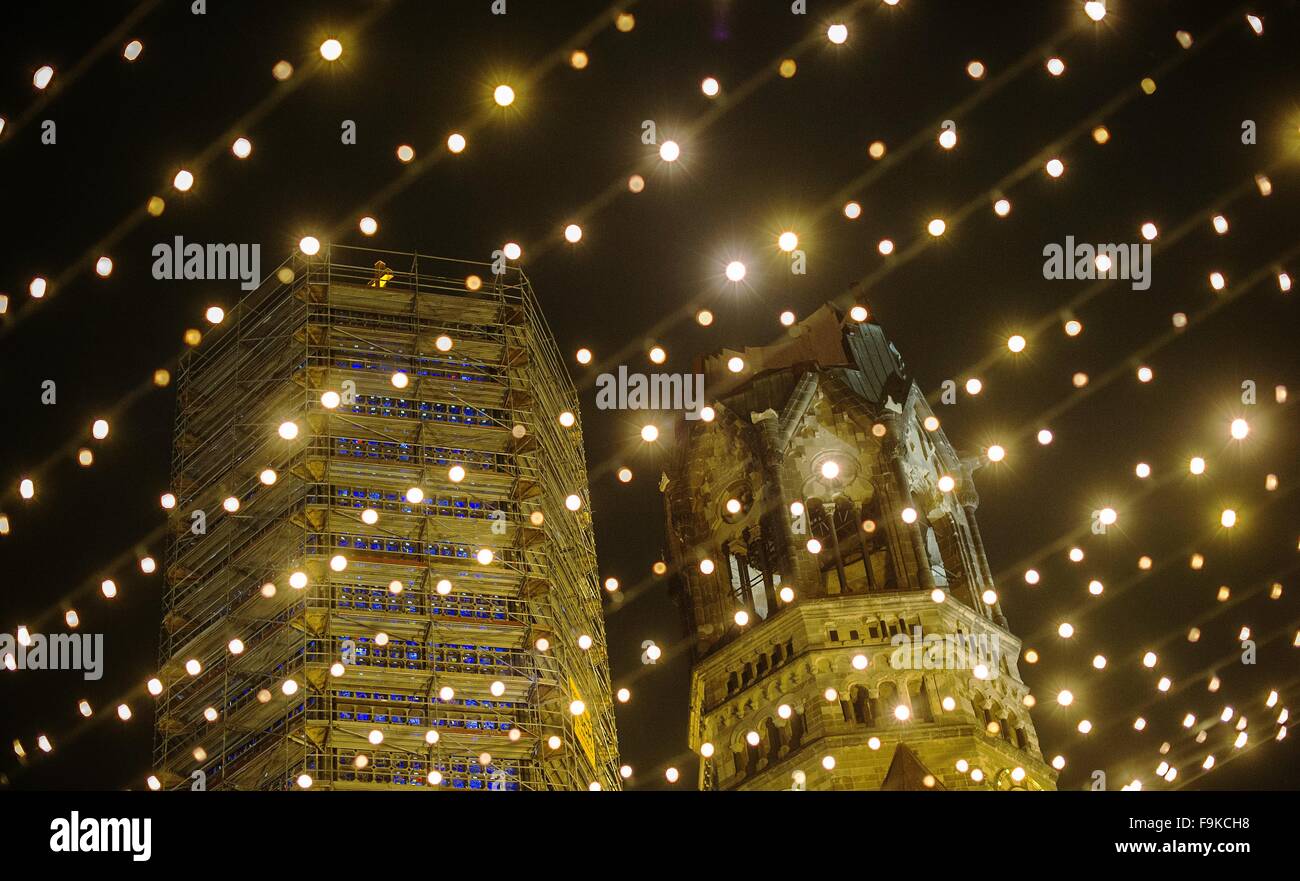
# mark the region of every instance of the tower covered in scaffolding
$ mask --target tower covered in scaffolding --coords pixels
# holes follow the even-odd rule
[[[973,472],[990,460],[957,454],[893,345],[861,305],[847,315],[825,305],[772,345],[717,352],[699,364],[715,418],[679,423],[674,454],[663,483],[670,555],[679,573],[677,596],[693,646],[689,740],[700,756],[701,789],[1054,789],[1056,773],[1043,761],[1028,707],[1033,703],[1019,673],[1020,643],[1007,627],[978,530]]]
[[[619,787],[617,746],[577,397],[524,273],[513,265],[500,266],[326,245],[314,257],[297,253],[240,303],[180,364],[172,473],[171,538],[167,557],[154,770],[166,788],[276,789],[562,790]]]

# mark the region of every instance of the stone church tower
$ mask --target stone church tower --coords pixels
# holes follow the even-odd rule
[[[1018,669],[1021,644],[1006,626],[975,517],[977,498],[971,473],[988,462],[984,456],[958,457],[893,345],[861,307],[846,316],[825,305],[773,345],[711,354],[699,366],[713,412],[678,424],[674,452],[663,483],[676,597],[693,644],[690,741],[701,757],[701,789],[1055,789],[1055,772],[1043,762]]]

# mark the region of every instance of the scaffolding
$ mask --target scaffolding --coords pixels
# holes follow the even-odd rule
[[[156,772],[167,788],[271,789],[311,788],[541,790],[618,789],[621,781],[577,396],[522,270],[422,255],[326,245],[313,257],[295,254],[250,293],[180,365],[172,476],[175,505],[167,561],[155,751]],[[278,433],[286,421],[299,428],[293,440]],[[292,574],[306,575],[306,587],[291,586]],[[582,501],[576,513],[565,505],[573,494]]]

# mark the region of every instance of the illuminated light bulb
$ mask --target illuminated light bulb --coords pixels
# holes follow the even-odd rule
[[[122,721],[129,721],[133,714],[131,709],[127,704],[123,703],[117,707],[117,714]]]
[[[788,253],[794,251],[798,246],[799,239],[797,234],[791,230],[780,233],[777,239],[777,243],[780,250]]]
[[[1093,728],[1093,725],[1090,720],[1085,719],[1080,721],[1076,727],[1080,734],[1089,734]]]
[[[141,41],[137,39],[129,42],[123,49],[123,58],[129,62],[137,60],[143,50],[143,45]]]
[[[648,355],[649,360],[655,364],[663,364],[666,360],[666,351],[661,347],[656,345],[649,350]]]
[[[1223,290],[1226,285],[1226,280],[1223,274],[1217,271],[1211,273],[1209,277],[1210,284],[1213,290],[1218,291]]]
[[[1064,330],[1067,336],[1073,337],[1078,335],[1082,332],[1083,326],[1081,322],[1075,319],[1070,319],[1065,322],[1064,326]]]
[[[720,85],[717,79],[713,77],[707,77],[701,83],[701,90],[705,96],[712,98],[717,96],[720,91]]]
[[[1237,521],[1237,515],[1235,511],[1231,509],[1226,509],[1222,511],[1220,521],[1221,525],[1225,528],[1231,528],[1235,526]]]
[[[69,609],[65,614],[65,622],[68,627],[74,629],[80,625],[79,616],[75,609]]]
[[[97,419],[92,425],[92,436],[96,439],[102,440],[108,436],[109,430],[109,423],[103,419]]]
[[[904,523],[911,524],[916,522],[918,516],[916,510],[910,506],[903,509],[900,516]]]
[[[1084,11],[1087,16],[1095,22],[1099,22],[1106,16],[1106,7],[1103,0],[1088,0],[1084,5]]]
[[[576,243],[581,240],[583,233],[582,229],[577,223],[571,223],[566,226],[563,233],[566,241],[570,243]]]
[[[190,658],[185,664],[185,671],[191,676],[198,676],[202,670],[201,662],[195,658]]]
[[[246,159],[251,155],[252,149],[251,141],[245,137],[239,137],[232,143],[231,148],[233,155],[240,159]]]
[[[744,627],[749,623],[749,615],[747,611],[743,610],[739,610],[734,613],[733,619],[737,626]]]
[[[994,444],[987,449],[987,456],[990,462],[999,462],[1004,460],[1006,453],[1004,448],[1000,445]]]
[[[1245,17],[1252,31],[1258,36],[1263,34],[1264,30],[1262,18],[1253,14],[1247,14]]]
[[[981,380],[977,378],[969,378],[965,384],[965,391],[972,396],[977,395],[982,391],[983,385]]]
[[[986,67],[980,60],[971,60],[966,67],[967,74],[973,79],[982,79],[986,72]]]
[[[1167,692],[1170,688],[1172,684],[1171,680],[1167,677],[1162,677],[1157,684],[1157,689],[1162,692]]]
[[[466,475],[466,472],[463,466],[458,464],[450,467],[448,471],[448,478],[451,482],[456,483],[463,481]]]
[[[739,261],[730,261],[725,268],[725,275],[728,280],[734,282],[739,282],[744,279],[747,271],[745,264]]]
[[[698,565],[700,572],[706,575],[708,575],[715,571],[715,563],[710,559],[705,557]]]
[[[620,467],[617,473],[618,480],[623,483],[629,483],[633,478],[633,472],[628,467]]]
[[[840,475],[840,468],[839,463],[832,459],[828,459],[822,463],[819,470],[823,479],[828,480],[834,480]]]
[[[850,319],[856,322],[861,323],[867,321],[869,314],[867,308],[859,304],[850,307],[849,314]]]
[[[1104,525],[1114,525],[1117,521],[1117,512],[1112,508],[1107,507],[1100,510],[1099,515],[1100,522]]]
[[[395,595],[400,595],[404,589],[403,583],[399,580],[391,580],[388,586],[389,593]]]
[[[1099,655],[1094,656],[1092,663],[1095,669],[1101,670],[1105,668],[1107,664],[1107,660],[1104,655],[1097,654]]]
[[[268,486],[272,485],[277,481],[278,477],[275,471],[268,468],[259,473],[259,479],[261,483]]]
[[[845,217],[851,220],[857,219],[861,216],[862,210],[862,206],[857,201],[849,201],[844,205],[843,210]]]
[[[1270,179],[1265,175],[1261,174],[1257,174],[1254,179],[1261,196],[1268,197],[1272,191],[1272,185]]]
[[[1204,567],[1205,559],[1201,553],[1194,553],[1191,557],[1189,561],[1190,568],[1194,570],[1199,570]]]
[[[895,707],[893,714],[897,721],[907,721],[910,719],[911,711],[907,705],[901,704]]]
[[[289,581],[290,587],[294,589],[304,589],[308,583],[308,577],[305,572],[298,570],[290,574]]]
[[[1068,639],[1074,635],[1074,626],[1067,622],[1061,623],[1058,628],[1058,634],[1061,638]]]
[[[415,157],[415,151],[413,147],[407,144],[400,144],[396,150],[396,155],[400,162],[404,163],[410,163]]]
[[[886,146],[883,141],[877,140],[871,143],[868,148],[868,153],[871,158],[877,160],[883,158],[886,153]]]
[[[422,489],[418,487],[411,487],[406,492],[405,497],[408,503],[415,504],[420,504],[424,498],[424,493]]]
[[[679,159],[681,152],[680,147],[674,140],[667,140],[660,146],[659,153],[661,159],[666,162],[673,162]]]
[[[794,601],[795,595],[793,589],[788,586],[783,586],[778,595],[781,601],[788,604]]]
[[[795,60],[790,58],[785,58],[779,63],[778,72],[781,77],[788,79],[793,77],[797,71],[797,64]]]
[[[507,242],[502,247],[502,251],[507,260],[516,261],[522,256],[522,250],[521,246],[514,242]]]
[[[710,326],[714,320],[714,315],[709,309],[701,309],[696,315],[696,319],[697,323],[704,327]]]
[[[851,663],[854,669],[860,671],[865,670],[869,665],[869,658],[864,654],[859,653],[854,655],[851,661]]]
[[[139,564],[142,572],[146,574],[152,574],[156,569],[157,565],[155,560],[151,556],[147,556],[140,559]]]
[[[1045,446],[1051,444],[1054,438],[1053,434],[1049,429],[1043,428],[1037,434],[1037,439],[1040,444]]]
[[[578,511],[582,506],[582,500],[577,494],[569,494],[565,500],[565,506],[569,511],[574,512]]]
[[[848,35],[848,29],[846,25],[838,23],[829,26],[827,30],[827,38],[833,44],[840,45],[846,42]]]
[[[1014,353],[1018,353],[1023,352],[1027,344],[1025,337],[1018,334],[1010,336],[1007,342],[1008,349]]]
[[[320,240],[313,236],[304,236],[299,243],[299,248],[300,252],[307,256],[313,256],[319,253],[321,246]]]
[[[1230,434],[1233,439],[1242,440],[1246,438],[1249,432],[1249,426],[1245,419],[1237,418],[1232,421],[1230,425]]]
[[[261,593],[264,598],[273,598],[277,592],[276,584],[269,582],[262,584]]]
[[[1135,467],[1135,474],[1140,479],[1147,479],[1152,473],[1150,465],[1146,463],[1138,463]]]
[[[453,132],[447,137],[446,145],[449,151],[454,154],[458,154],[465,150],[467,143],[466,137],[462,134],[457,132]]]
[[[341,572],[347,568],[348,564],[348,560],[346,556],[340,554],[332,556],[329,562],[329,566],[332,571]]]
[[[341,396],[336,392],[331,390],[323,393],[320,397],[320,401],[323,407],[327,409],[335,409],[341,404]],[[296,426],[295,428],[295,436],[296,434]]]
[[[934,218],[929,221],[927,225],[927,230],[931,236],[936,237],[943,235],[946,229],[946,224],[944,220],[940,218]]]
[[[1104,591],[1104,586],[1101,581],[1095,579],[1089,582],[1088,589],[1090,594],[1096,596],[1100,595]]]
[[[658,438],[659,434],[658,428],[651,423],[642,427],[640,434],[641,438],[644,442],[651,443],[655,442]]]
[[[1107,277],[1112,267],[1112,262],[1110,257],[1105,254],[1098,254],[1094,260],[1097,270],[1098,277]]]
[[[813,554],[819,554],[822,549],[822,544],[817,538],[811,538],[806,542],[806,547],[809,552]]]
[[[936,417],[932,415],[928,415],[923,422],[923,425],[926,430],[930,432],[937,431],[940,426],[940,420]]]
[[[1215,215],[1212,219],[1212,225],[1216,233],[1220,235],[1223,235],[1227,233],[1229,229],[1229,224],[1226,218],[1222,215]]]
[[[1189,463],[1189,470],[1192,475],[1199,475],[1204,474],[1206,467],[1206,462],[1204,458],[1198,456],[1192,457]]]
[[[190,190],[194,183],[194,175],[187,170],[182,169],[174,176],[173,183],[174,188],[181,192],[186,192]]]
[[[1092,132],[1092,136],[1095,142],[1100,145],[1106,144],[1110,139],[1110,133],[1106,126],[1096,126]]]
[[[954,148],[958,140],[958,136],[954,129],[949,128],[942,131],[937,140],[939,145],[946,150],[950,150]]]
[[[729,358],[727,364],[728,370],[733,373],[741,373],[745,368],[745,362],[740,356],[734,356]]]
[[[341,57],[343,50],[341,42],[335,38],[328,38],[320,45],[319,50],[322,58],[328,61],[334,61]]]
[[[440,335],[435,340],[435,348],[441,352],[446,352],[451,350],[454,344],[453,340],[447,335]]]
[[[1062,161],[1058,158],[1053,158],[1046,163],[1045,168],[1046,173],[1053,178],[1058,178],[1063,174],[1065,167]]]
[[[569,62],[572,67],[577,70],[585,69],[589,63],[589,57],[587,53],[580,49],[576,49],[570,55]]]
[[[436,584],[435,589],[438,594],[444,596],[450,594],[453,588],[452,584],[449,580],[444,578],[439,580]]]
[[[1081,388],[1087,385],[1089,381],[1088,373],[1080,372],[1076,372],[1072,377],[1072,384],[1077,388]]]
[[[1074,547],[1069,550],[1068,555],[1069,560],[1076,563],[1081,562],[1084,558],[1084,553],[1082,549],[1077,547]]]
[[[1134,729],[1138,731],[1142,731],[1145,729],[1147,722],[1143,717],[1137,717],[1133,724]]]
[[[956,482],[954,478],[950,475],[945,474],[940,477],[937,482],[938,489],[942,492],[946,493],[950,492],[955,488]]]
[[[887,256],[893,253],[894,249],[894,244],[892,240],[886,238],[881,240],[878,245],[878,250],[881,255]]]
[[[733,499],[728,499],[724,506],[727,513],[734,515],[739,513],[742,509],[742,504],[739,500],[732,498]]]
[[[102,595],[106,598],[111,599],[117,597],[118,589],[114,581],[110,579],[106,579],[102,581],[100,586]]]
[[[230,513],[234,513],[238,511],[240,507],[240,500],[237,498],[232,496],[227,498],[223,502],[223,508]]]
[[[482,548],[477,552],[476,557],[477,562],[481,565],[489,565],[495,560],[495,554],[490,548]]]
[[[1039,572],[1034,569],[1030,569],[1025,572],[1024,577],[1025,582],[1031,586],[1040,583],[1041,577]]]
[[[112,273],[113,267],[113,261],[107,256],[102,256],[97,259],[95,267],[96,274],[102,277],[107,277]]]
[[[513,88],[507,84],[501,84],[495,87],[493,94],[493,100],[498,106],[505,107],[511,105],[514,101],[516,96]]]
[[[998,217],[1007,217],[1011,211],[1011,203],[1005,198],[1000,198],[993,204],[993,210]]]
[[[835,758],[833,756],[827,755],[821,761],[822,766],[825,770],[830,771],[834,769],[836,762]]]
[[[998,597],[997,592],[990,588],[984,591],[981,596],[982,601],[987,605],[991,606],[997,603]]]
[[[52,80],[54,73],[54,69],[46,64],[37,69],[34,74],[32,81],[35,88],[39,90],[44,90]]]
[[[1065,63],[1060,57],[1052,57],[1047,60],[1046,65],[1047,70],[1052,76],[1057,77],[1061,76],[1065,70]]]

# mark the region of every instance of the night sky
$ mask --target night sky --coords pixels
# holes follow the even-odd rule
[[[78,672],[0,672],[0,766],[15,787],[139,788],[150,771],[152,714],[144,697],[126,724],[110,708],[156,671],[162,580],[133,565],[138,545],[160,557],[174,409],[173,389],[136,392],[181,352],[186,328],[206,328],[204,309],[238,302],[238,283],[154,280],[151,247],[169,241],[261,243],[264,274],[291,254],[302,237],[482,261],[513,240],[581,394],[601,576],[619,577],[625,597],[606,604],[613,681],[634,691],[616,711],[622,760],[635,769],[631,788],[664,788],[669,764],[696,783],[686,739],[689,655],[667,580],[650,575],[665,546],[659,476],[671,431],[655,446],[637,436],[647,414],[594,409],[595,368],[652,371],[645,352],[658,343],[676,372],[707,351],[775,340],[782,309],[805,316],[855,283],[926,393],[979,376],[983,392],[934,406],[949,439],[963,452],[1003,444],[1007,459],[978,473],[979,523],[1010,626],[1042,659],[1020,670],[1040,701],[1033,714],[1045,757],[1066,756],[1060,788],[1085,788],[1094,769],[1154,788],[1164,740],[1187,788],[1300,787],[1295,738],[1273,742],[1279,709],[1300,707],[1297,426],[1296,303],[1275,275],[1300,276],[1300,67],[1296,64],[1300,14],[1295,2],[1209,3],[1112,1],[1098,24],[1074,1],[809,3],[807,15],[792,15],[789,0],[652,0],[632,5],[636,27],[621,33],[604,2],[513,0],[495,17],[489,0],[275,3],[209,1],[202,17],[182,3],[23,4],[0,34],[0,208],[5,219],[0,259],[0,381],[5,397],[0,504],[12,527],[0,540],[0,629],[59,632],[65,599],[74,595],[83,631],[107,634],[105,678],[85,683]],[[1150,290],[1113,280],[1073,312],[1084,331],[1067,337],[1060,312],[1091,283],[1043,279],[1043,246],[1057,242],[1138,243],[1145,221],[1158,225]],[[1232,724],[1213,723],[1226,704],[1249,718],[1249,747],[1234,751]],[[682,148],[672,164],[640,139],[645,119]],[[793,275],[775,237],[796,230],[808,273]],[[151,7],[83,69],[73,73],[137,6]],[[1090,512],[1111,505],[1120,517],[1104,537],[1089,533]],[[1258,642],[1258,664],[1239,664],[1241,627]],[[644,639],[665,647],[665,659],[649,669],[640,662]],[[518,98],[504,109],[491,102],[495,85],[510,82]],[[317,48],[329,36],[344,44],[340,60],[326,63]],[[442,145],[450,131],[465,132],[470,146],[455,157]],[[36,302],[27,287],[36,275],[60,282]],[[45,92],[33,88],[32,73],[47,63],[56,73]],[[945,119],[958,124],[955,150],[936,143]],[[107,441],[91,441],[90,424],[102,415],[113,424]],[[17,737],[35,757],[24,769],[7,745]],[[182,166],[197,177],[188,194],[170,185]],[[748,266],[740,285],[722,275],[731,259]],[[250,159],[230,155],[236,135],[253,141]],[[992,211],[995,187],[1013,204],[1005,219]],[[22,476],[37,478],[36,499],[18,498]],[[356,121],[357,144],[341,144],[341,121]],[[167,200],[161,218],[143,213],[150,195]],[[296,68],[284,84],[270,74],[281,58]],[[96,593],[105,576],[121,588],[112,602]],[[57,405],[40,402],[45,379],[57,382]],[[373,239],[356,231],[365,214],[380,221]],[[825,37],[836,21],[850,29],[842,46]],[[57,143],[41,144],[43,119],[56,122]],[[93,272],[99,254],[115,261],[108,279]],[[584,230],[577,246],[560,235],[575,220]],[[591,368],[571,359],[583,345],[597,355]],[[699,306],[716,315],[707,329],[690,318]],[[1255,121],[1257,143],[1242,144],[1243,120]],[[76,714],[83,696],[98,709],[91,722]],[[416,163],[398,162],[398,144],[415,146]],[[40,732],[56,743],[49,757],[33,747]],[[135,62],[121,56],[131,38],[144,44]],[[776,75],[784,57],[798,60],[793,78]],[[1056,180],[1042,170],[1052,156],[1066,165]],[[933,217],[949,220],[941,238],[926,234]],[[1229,436],[1235,418],[1250,424],[1244,441]],[[1256,383],[1258,403],[1242,403],[1244,381]],[[1187,473],[1192,455],[1207,459],[1204,476]],[[722,83],[717,99],[700,90],[709,75]],[[92,468],[75,462],[81,445],[96,453]],[[591,61],[578,71],[567,60],[580,47]],[[645,175],[645,192],[627,191],[631,173]],[[1067,64],[1061,77],[1044,68],[1053,54]],[[863,206],[856,221],[841,213],[849,198]],[[1168,341],[1178,311],[1192,324]],[[1232,530],[1219,526],[1224,508],[1239,514]],[[1220,766],[1202,776],[1200,761],[1211,752]],[[1015,333],[1028,338],[1023,353],[1007,351]],[[636,473],[626,486],[613,473],[622,464]]]

